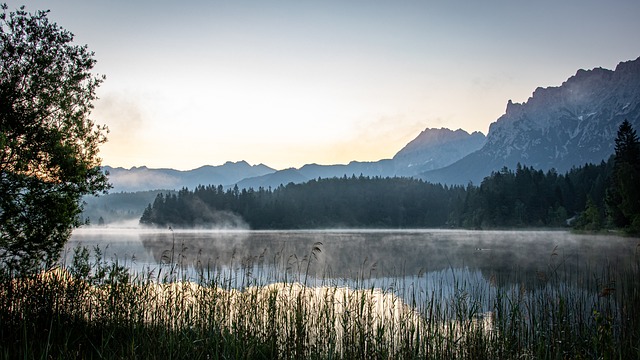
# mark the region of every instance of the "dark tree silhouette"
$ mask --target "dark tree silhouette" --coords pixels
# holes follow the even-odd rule
[[[28,14],[23,7],[12,13],[4,3],[0,17],[0,258],[2,266],[26,270],[57,261],[61,250],[78,220],[81,209],[80,196],[106,191],[108,187],[107,179],[99,167],[98,147],[105,141],[106,128],[97,126],[89,117],[97,88],[104,79],[91,73],[95,60],[86,46],[73,45],[73,34],[48,21],[46,10]]]
[[[625,228],[633,232],[640,232],[640,185],[640,144],[636,132],[626,119],[620,126],[615,141],[615,150],[614,167],[612,177],[611,185],[607,192],[606,204],[609,219],[615,226]]]

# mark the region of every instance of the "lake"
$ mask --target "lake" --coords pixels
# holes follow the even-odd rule
[[[449,292],[453,282],[473,285],[479,283],[495,286],[520,286],[529,289],[544,286],[551,276],[568,279],[582,276],[587,283],[605,277],[604,272],[629,266],[638,260],[640,253],[640,239],[610,235],[584,235],[561,231],[478,231],[456,230],[367,230],[285,231],[216,231],[98,228],[80,228],[75,231],[66,247],[66,262],[70,261],[74,246],[100,247],[107,261],[117,261],[136,272],[142,272],[160,278],[169,271],[179,269],[181,277],[197,280],[199,274],[227,276],[234,279],[234,287],[283,281],[297,281],[306,283],[390,288],[420,285],[428,289],[437,285]]]

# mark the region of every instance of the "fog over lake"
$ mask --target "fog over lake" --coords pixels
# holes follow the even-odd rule
[[[608,267],[617,267],[637,261],[640,251],[640,239],[610,235],[583,235],[560,231],[477,231],[455,230],[372,230],[280,231],[216,231],[96,228],[76,229],[66,247],[66,262],[70,261],[75,246],[80,245],[93,249],[97,244],[102,249],[106,260],[116,260],[136,271],[156,271],[173,263],[192,274],[198,269],[211,272],[250,269],[261,282],[269,282],[269,276],[281,281],[284,274],[291,280],[299,280],[295,276],[324,281],[336,279],[346,282],[363,279],[421,278],[431,273],[449,272],[464,269],[468,272],[477,273],[486,279],[504,284],[519,282],[532,286],[551,273],[579,273],[584,276],[593,276],[592,272]],[[315,244],[320,251],[311,252]]]

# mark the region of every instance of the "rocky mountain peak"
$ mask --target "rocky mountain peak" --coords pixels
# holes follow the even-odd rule
[[[515,168],[517,163],[544,170],[554,168],[562,173],[572,167],[606,160],[613,152],[613,142],[619,124],[627,118],[636,129],[640,126],[640,58],[634,60],[620,63],[615,70],[596,68],[589,70],[579,70],[559,86],[537,88],[525,103],[520,104],[509,101],[504,115],[491,124],[485,145],[477,152],[438,173],[424,174],[427,180],[458,183],[477,182],[494,171],[504,167]],[[455,179],[462,172],[467,178]]]
[[[624,75],[635,74],[637,77],[639,73],[640,75],[640,61],[638,61],[639,57],[638,59],[629,61],[621,62],[616,66],[615,73],[618,75]]]
[[[421,172],[446,166],[481,148],[485,141],[485,136],[480,132],[474,132],[470,134],[464,130],[460,129],[454,131],[446,128],[428,128],[423,131],[413,140],[397,153],[393,158],[398,175],[414,175]]]

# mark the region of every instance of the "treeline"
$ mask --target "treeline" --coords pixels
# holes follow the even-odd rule
[[[439,227],[446,223],[448,212],[442,210],[451,208],[452,194],[459,193],[462,197],[466,189],[459,187],[448,187],[426,183],[420,180],[401,178],[357,177],[349,177],[312,180],[303,184],[291,184],[273,189],[225,189],[221,186],[199,186],[192,191],[183,189],[174,194],[159,194],[153,203],[146,208],[141,218],[140,223],[167,226],[206,226],[221,218],[220,212],[237,214],[254,229],[288,229],[342,227],[365,227],[388,228],[413,227]]]
[[[173,194],[159,194],[152,204],[148,205],[139,221],[143,224],[180,227],[199,227],[216,226],[231,214],[239,215],[252,229],[376,228],[494,228],[519,227],[552,227],[565,226],[568,219],[575,218],[585,210],[588,199],[592,199],[604,214],[604,197],[612,168],[613,160],[597,165],[586,165],[572,170],[565,174],[559,174],[552,170],[545,172],[520,165],[513,171],[506,168],[485,178],[479,186],[450,186],[429,183],[412,178],[348,177],[314,180],[301,184],[290,184],[273,189],[225,189],[221,186],[199,186],[193,190],[183,189]]]
[[[466,196],[458,214],[453,212],[451,217],[457,227],[470,228],[540,227],[558,227],[583,224],[582,214],[588,202],[595,204],[598,212],[604,216],[605,208],[604,200],[613,166],[613,157],[607,162],[602,162],[598,165],[588,164],[571,170],[565,174],[559,174],[553,169],[546,172],[518,165],[515,171],[505,168],[499,172],[495,172],[483,180],[479,187],[467,187]]]

